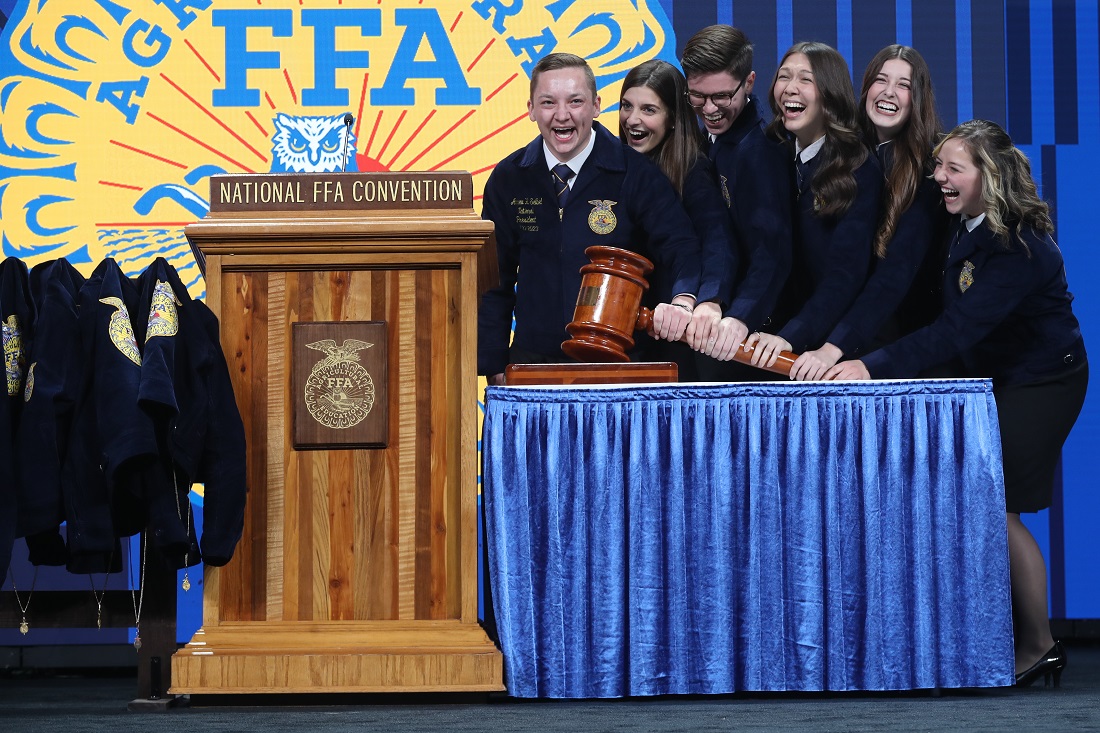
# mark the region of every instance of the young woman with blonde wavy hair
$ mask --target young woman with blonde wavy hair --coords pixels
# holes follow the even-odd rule
[[[1027,158],[996,123],[976,119],[958,126],[936,147],[934,176],[954,224],[943,271],[943,313],[931,324],[856,361],[842,361],[825,373],[832,380],[911,377],[932,366],[958,356],[968,377],[991,378],[1001,434],[1011,580],[1017,684],[1025,687],[1041,677],[1057,685],[1068,660],[1062,644],[1053,640],[1049,626],[1045,561],[1036,542],[1020,518],[1020,513],[1041,511],[1052,504],[1055,472],[1064,443],[1082,407],[1088,384],[1088,364],[1080,326],[1072,311],[1062,254],[1051,235],[1054,230],[1047,205],[1039,198]]]

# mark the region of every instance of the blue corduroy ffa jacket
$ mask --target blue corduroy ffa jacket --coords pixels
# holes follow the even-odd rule
[[[932,324],[862,358],[872,378],[910,377],[929,367],[960,356],[968,376],[993,379],[994,388],[1040,381],[1079,367],[1087,358],[1079,323],[1073,314],[1062,254],[1051,236],[1025,228],[1022,243],[1013,240],[1007,247],[983,221],[973,232],[964,232],[951,246],[943,272],[944,311]]]
[[[629,149],[599,123],[594,123],[595,147],[576,178],[561,218],[540,136],[499,163],[486,183],[482,217],[494,222],[500,282],[482,296],[478,326],[478,372],[487,375],[500,374],[508,363],[509,335],[514,311],[515,323],[514,348],[564,362],[560,344],[569,338],[565,327],[572,319],[581,282],[580,268],[589,262],[583,251],[592,245],[621,247],[644,255],[663,271],[673,294],[688,293],[706,301],[717,293],[700,292],[700,247],[692,225],[667,177],[643,155]]]

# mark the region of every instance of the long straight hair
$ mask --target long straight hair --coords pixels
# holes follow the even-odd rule
[[[1049,213],[1049,207],[1039,196],[1031,171],[1030,162],[1024,153],[1014,146],[1008,134],[998,124],[984,120],[972,120],[961,124],[947,134],[933,152],[937,158],[943,145],[949,140],[958,139],[965,145],[981,175],[983,203],[985,207],[986,223],[1006,247],[1010,247],[1014,241],[1027,248],[1021,234],[1026,227],[1049,235],[1054,229]]]
[[[677,68],[661,59],[653,59],[634,67],[624,79],[620,94],[620,106],[623,94],[631,88],[643,86],[653,90],[667,111],[669,128],[663,140],[653,149],[647,153],[671,182],[678,194],[682,198],[685,181],[701,150],[701,133],[697,126],[695,112],[686,98],[687,86],[685,78]],[[628,135],[620,128],[620,139],[626,143]]]
[[[921,54],[912,47],[895,44],[882,49],[870,62],[864,72],[857,115],[865,140],[872,146],[878,143],[878,133],[867,112],[868,93],[885,63],[894,58],[910,64],[910,116],[893,141],[893,162],[890,170],[886,172],[886,202],[884,214],[874,241],[876,256],[884,257],[901,215],[907,211],[914,201],[922,179],[930,175],[933,167],[931,153],[942,133],[942,128],[936,109],[929,68]]]
[[[856,121],[856,101],[847,64],[836,49],[820,42],[802,42],[794,45],[787,51],[779,65],[780,69],[792,54],[804,54],[810,62],[818,95],[821,101],[825,122],[825,141],[819,154],[821,161],[811,183],[817,214],[823,216],[843,216],[858,194],[854,171],[862,165],[869,153],[862,141]],[[767,128],[769,134],[781,140],[789,139],[783,123],[781,106],[776,102],[774,91],[779,72],[777,68],[769,93],[771,108],[775,116]]]

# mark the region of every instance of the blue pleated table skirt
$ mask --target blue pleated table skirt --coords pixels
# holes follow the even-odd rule
[[[886,382],[705,384],[598,388],[488,388],[483,439],[483,487],[490,582],[508,692],[513,696],[579,698],[748,691],[891,690],[1012,685],[1014,672],[1003,483],[996,408],[985,379]]]

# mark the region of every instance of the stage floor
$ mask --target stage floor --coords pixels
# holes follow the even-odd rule
[[[126,710],[137,686],[134,675],[108,669],[85,675],[56,671],[0,671],[0,715],[4,730],[19,733],[42,731],[137,733],[260,731],[267,733],[314,731],[414,731],[458,733],[492,731],[586,732],[593,731],[697,732],[702,731],[964,731],[968,733],[1000,733],[1004,731],[1094,731],[1100,729],[1100,644],[1069,644],[1070,663],[1057,690],[1004,688],[945,692],[939,696],[927,693],[768,694],[643,698],[608,701],[522,701],[500,696],[410,696],[386,695],[313,698],[236,697],[195,700],[206,704],[173,709],[163,713],[137,713]]]

